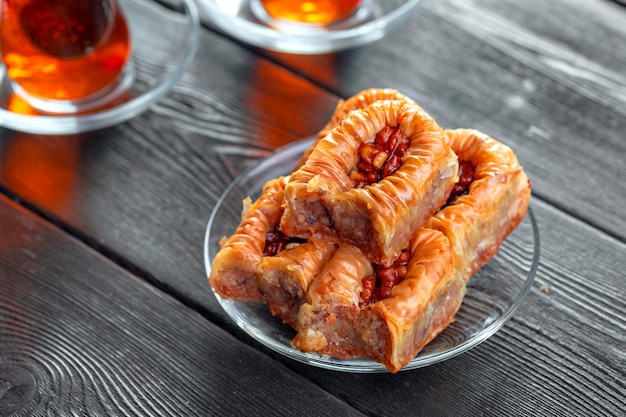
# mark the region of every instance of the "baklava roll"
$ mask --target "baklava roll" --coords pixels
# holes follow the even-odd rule
[[[259,265],[263,257],[267,233],[274,230],[279,221],[283,211],[281,206],[286,182],[285,176],[268,181],[264,185],[260,196],[253,204],[248,197],[244,202],[244,207],[241,221],[233,235],[220,241],[221,248],[213,260],[209,278],[209,282],[214,291],[223,298],[238,301],[262,301],[262,297],[257,281],[259,270]]]
[[[496,254],[501,244],[522,220],[528,209],[531,192],[531,185],[516,156],[510,148],[482,132],[471,129],[446,130],[452,148],[458,155],[460,168],[458,181],[447,204],[427,222],[426,227],[442,231],[450,241],[455,264],[463,273],[466,281]]]
[[[358,357],[365,357],[380,363],[393,373],[397,372],[408,363],[431,341],[452,322],[462,302],[466,288],[462,275],[453,265],[449,242],[441,232],[423,227],[412,238],[407,253],[409,259],[406,265],[393,266],[393,272],[400,281],[390,289],[390,294],[382,295],[379,286],[372,295],[372,287],[368,284],[373,278],[374,268],[367,258],[355,247],[343,244],[312,285],[307,295],[307,302],[301,306],[296,327],[297,333],[292,342],[293,346],[304,351],[320,353],[343,359]],[[388,267],[382,272],[379,268],[375,274],[390,274]]]
[[[352,111],[362,109],[377,101],[386,100],[390,100],[405,101],[417,105],[414,101],[398,91],[390,88],[371,88],[362,91],[345,100],[340,100],[336,106],[335,110],[329,121],[318,134],[316,140],[311,147],[306,150],[300,158],[295,167],[295,170],[305,163],[316,144],[333,129],[338,126],[345,116]]]
[[[259,266],[258,284],[264,301],[272,314],[280,318],[284,322],[292,326],[296,323],[298,312],[301,305],[305,300],[305,295],[314,279],[321,273],[322,269],[329,261],[338,245],[330,242],[309,242],[295,243],[287,243],[285,248],[274,255],[268,255],[263,257]]]
[[[261,301],[266,303],[270,312],[289,324],[294,325],[299,307],[312,280],[320,273],[322,268],[329,260],[337,245],[330,243],[318,244],[288,237],[278,228],[280,218],[283,212],[282,204],[286,177],[281,177],[269,181],[264,185],[261,196],[247,208],[238,227],[233,235],[222,242],[222,247],[216,255],[212,265],[209,283],[218,295],[224,298],[239,301]]]
[[[383,101],[375,102],[364,109],[352,111],[314,147],[306,163],[291,175],[285,189],[285,211],[281,220],[281,228],[287,235],[316,240],[332,240],[347,241],[358,247],[375,263],[389,265],[409,243],[411,235],[445,203],[455,182],[458,168],[457,159],[442,128],[418,106],[404,101]]]

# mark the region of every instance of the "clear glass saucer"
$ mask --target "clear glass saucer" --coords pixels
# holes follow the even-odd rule
[[[226,33],[249,44],[281,52],[304,54],[319,54],[357,47],[379,40],[392,30],[404,23],[419,4],[420,0],[369,0],[363,2],[363,8],[357,11],[358,17],[323,27],[307,27],[303,25],[275,25],[254,11],[258,0],[197,0],[204,17],[215,26]]]
[[[200,26],[198,10],[193,0],[166,0],[159,2],[152,0],[120,0],[130,30],[132,42],[132,55],[124,77],[124,81],[112,102],[80,113],[53,114],[34,109],[12,91],[12,87],[3,68],[0,74],[0,126],[24,132],[39,134],[73,134],[102,128],[126,121],[144,111],[167,93],[179,79],[192,61],[198,46],[198,38]]]
[[[482,343],[499,330],[514,314],[532,287],[539,261],[539,238],[537,225],[531,209],[521,223],[502,245],[499,252],[491,261],[469,280],[466,295],[453,323],[420,352],[409,364],[404,367],[403,371],[431,365],[454,357]],[[228,186],[215,206],[207,226],[204,245],[204,257],[206,272],[210,275],[212,261],[219,248],[219,241],[222,237],[231,235],[240,222],[243,199],[248,196],[255,200],[260,194],[262,185],[268,180],[291,172],[299,157],[311,145],[313,138],[286,146],[273,153],[243,173]],[[270,314],[264,304],[237,302],[222,299],[215,294],[222,307],[235,323],[255,339],[269,348],[287,357],[310,365],[332,370],[359,373],[374,373],[389,372],[381,365],[368,359],[341,360],[322,355],[306,353],[292,347],[290,343],[295,334],[294,330]]]

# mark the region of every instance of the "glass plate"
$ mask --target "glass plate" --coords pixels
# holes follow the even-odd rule
[[[521,223],[502,245],[499,252],[491,261],[469,280],[466,295],[453,323],[420,352],[403,370],[414,369],[446,360],[462,353],[486,340],[504,325],[520,305],[532,286],[539,261],[539,238],[537,226],[531,209]],[[219,248],[219,239],[233,233],[241,218],[242,200],[249,195],[253,200],[259,196],[263,184],[268,180],[289,173],[304,150],[310,146],[313,139],[297,142],[280,149],[247,170],[229,185],[217,203],[210,218],[205,236],[204,253],[206,271],[209,276],[212,261]],[[340,360],[323,355],[300,352],[289,344],[295,333],[291,328],[269,313],[264,304],[235,302],[222,299],[216,294],[219,303],[236,324],[262,344],[292,359],[322,368],[350,372],[367,373],[388,372],[382,365],[367,359]]]
[[[364,0],[356,16],[345,21],[320,28],[314,28],[282,24],[274,25],[255,12],[258,0],[197,0],[204,17],[216,27],[228,34],[249,44],[282,52],[306,54],[326,53],[361,46],[379,40],[392,30],[404,23],[421,0]]]
[[[130,29],[132,44],[132,52],[127,71],[124,88],[111,102],[100,107],[77,114],[54,114],[37,111],[20,99],[21,105],[27,107],[18,113],[12,109],[17,98],[13,93],[3,67],[0,76],[0,126],[30,133],[41,134],[73,134],[102,128],[125,121],[141,113],[167,93],[177,81],[190,64],[196,52],[200,25],[198,11],[193,0],[120,0]]]

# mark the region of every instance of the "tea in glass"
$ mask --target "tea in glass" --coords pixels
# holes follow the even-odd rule
[[[16,92],[27,100],[31,98],[46,101],[79,101],[99,96],[116,84],[130,56],[131,47],[127,23],[117,0],[1,0],[0,49],[7,75],[14,84]]]
[[[346,19],[352,15],[356,11],[362,0],[259,0],[264,10],[271,18],[282,21],[289,21],[299,23],[313,24],[322,26]]]

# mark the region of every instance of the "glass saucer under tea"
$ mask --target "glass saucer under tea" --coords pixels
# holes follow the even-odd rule
[[[200,25],[198,10],[193,0],[169,0],[163,3],[150,0],[120,0],[130,31],[132,46],[131,56],[123,77],[124,81],[111,101],[101,106],[78,113],[48,113],[34,108],[12,91],[11,83],[3,67],[0,76],[0,126],[24,132],[39,134],[73,134],[102,128],[126,121],[144,111],[167,93],[179,79],[191,62],[197,49]]]
[[[498,254],[469,280],[464,301],[453,322],[429,344],[409,363],[402,370],[408,370],[426,366],[452,358],[482,343],[499,330],[512,316],[527,295],[533,283],[539,260],[539,238],[537,226],[531,209],[520,224],[509,236],[501,246]],[[300,156],[313,143],[311,139],[286,146],[273,153],[243,173],[229,185],[216,204],[207,226],[204,245],[204,257],[206,272],[210,275],[212,261],[219,249],[219,239],[232,234],[241,220],[242,200],[249,196],[254,200],[260,195],[263,184],[270,179],[289,174]],[[388,372],[383,366],[369,359],[336,359],[328,356],[303,352],[292,347],[290,343],[295,334],[292,328],[270,314],[264,304],[228,301],[214,294],[225,311],[237,325],[262,344],[287,357],[310,365],[333,370],[357,373],[373,373]]]
[[[275,24],[258,13],[258,0],[197,0],[205,18],[213,25],[228,34],[249,44],[281,52],[304,54],[319,54],[362,46],[380,39],[405,22],[418,5],[420,0],[365,0],[360,7],[351,18],[324,26],[317,27],[304,24]]]

